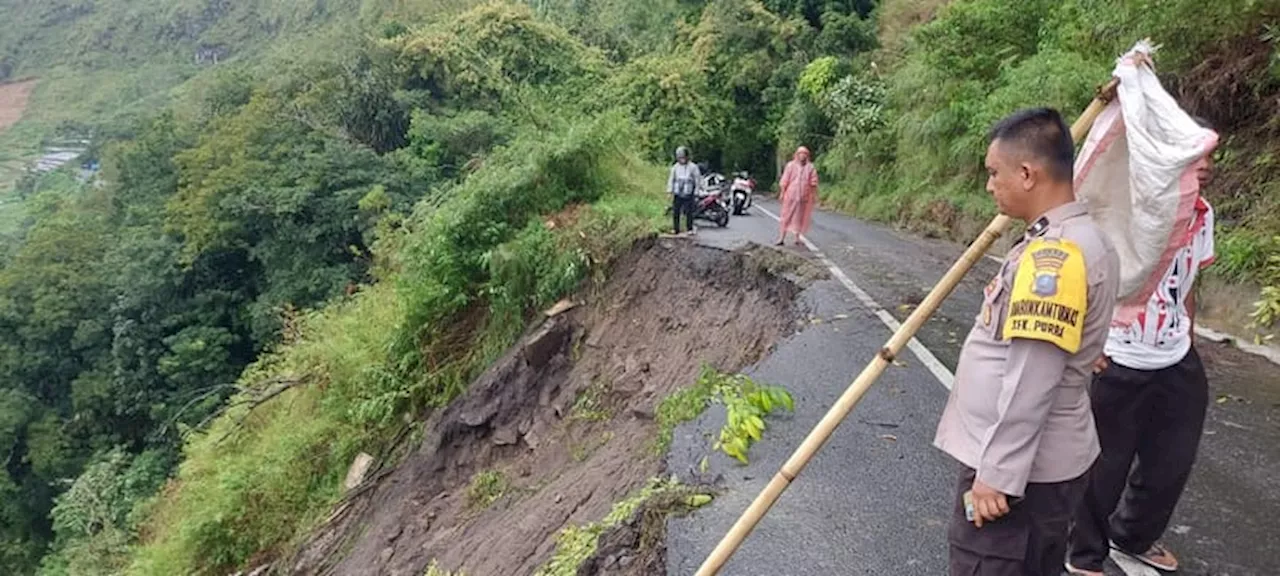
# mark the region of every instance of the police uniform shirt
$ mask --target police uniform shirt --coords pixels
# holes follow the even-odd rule
[[[982,308],[962,350],[953,387],[936,433],[934,445],[977,472],[977,479],[1006,495],[1021,497],[1028,482],[1049,483],[1073,480],[1086,472],[1100,452],[1087,392],[1094,364],[1103,352],[1118,288],[1119,262],[1115,248],[1088,215],[1084,205],[1076,201],[1049,211],[1028,228],[1025,235],[1010,251],[999,274],[985,288]]]

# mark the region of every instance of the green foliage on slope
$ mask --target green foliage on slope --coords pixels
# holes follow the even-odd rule
[[[369,36],[337,34],[336,52],[278,56],[273,75],[235,66],[203,76],[167,110],[147,115],[102,148],[104,184],[72,195],[43,193],[31,199],[33,219],[23,242],[0,270],[0,377],[5,384],[0,423],[11,455],[0,485],[10,496],[0,513],[3,562],[22,573],[74,574],[91,565],[131,573],[213,573],[237,566],[256,554],[278,552],[336,498],[339,478],[356,449],[377,451],[413,415],[443,404],[517,336],[528,315],[574,287],[637,237],[655,231],[661,174],[639,161],[625,138],[635,127],[621,114],[560,115],[606,71],[600,53],[518,5],[490,2],[456,18]],[[565,230],[547,230],[540,215],[591,202]],[[183,462],[174,481],[154,499],[150,494],[170,472],[179,445]],[[85,508],[85,495],[97,493],[109,511]]]
[[[1274,26],[1280,14],[1280,1],[1234,0],[1209,4],[1187,0],[1164,2],[1077,0],[1062,2],[987,0],[888,0],[877,7],[882,50],[858,59],[846,77],[829,85],[813,102],[821,122],[836,126],[836,135],[819,164],[827,183],[823,199],[828,205],[929,233],[967,240],[994,209],[984,193],[981,165],[984,133],[994,120],[1018,108],[1039,105],[1055,106],[1071,117],[1084,107],[1108,76],[1116,58],[1140,39],[1149,37],[1162,46],[1155,58],[1164,82],[1186,109],[1210,120],[1225,138],[1219,153],[1219,180],[1205,192],[1219,212],[1221,244],[1244,255],[1228,273],[1267,285],[1266,253],[1276,250],[1268,241],[1279,230],[1273,190],[1277,179],[1275,107],[1280,81]]]
[[[0,75],[42,79],[26,118],[0,136],[0,158],[28,156],[56,135],[90,137],[89,156],[103,162],[100,180],[82,184],[69,170],[26,180],[18,238],[0,250],[0,449],[0,563],[19,573],[219,574],[280,555],[338,499],[341,476],[356,452],[383,453],[406,423],[447,402],[520,334],[531,315],[589,278],[598,278],[616,253],[661,226],[663,166],[679,144],[718,170],[748,169],[766,183],[796,144],[816,151],[827,205],[941,235],[963,237],[992,210],[981,183],[982,136],[990,122],[1017,107],[1048,104],[1073,112],[1085,104],[1119,52],[1144,35],[1166,44],[1158,60],[1176,94],[1227,134],[1213,195],[1222,223],[1222,269],[1233,278],[1277,284],[1274,107],[1277,86],[1273,0],[1151,2],[960,0],[723,0],[470,2],[461,0],[58,1],[39,3],[1,1]]]

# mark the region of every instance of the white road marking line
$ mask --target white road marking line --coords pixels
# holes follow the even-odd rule
[[[875,301],[870,295],[855,284],[847,274],[832,261],[813,243],[803,235],[799,239],[828,269],[830,273],[882,322],[892,332],[897,332],[902,325],[882,306]],[[914,337],[908,341],[907,347],[948,391],[952,388],[954,377],[948,368],[944,365],[921,343]],[[756,209],[778,222],[781,218],[759,205],[754,205]]]

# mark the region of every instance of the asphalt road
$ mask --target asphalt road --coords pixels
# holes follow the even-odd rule
[[[904,352],[902,366],[890,367],[757,527],[721,574],[732,575],[937,575],[946,573],[945,530],[957,465],[930,445],[948,391],[919,358]],[[710,450],[725,414],[716,408],[678,429],[668,459],[670,470],[687,479],[717,478],[726,491],[692,516],[668,521],[668,574],[690,575],[857,374],[891,335],[889,328],[844,285],[834,279],[817,282],[801,295],[813,319],[746,374],[761,381],[787,386],[796,399],[796,413],[770,418],[764,440],[753,446],[746,466]],[[1223,345],[1204,342],[1199,345],[1208,369],[1213,396],[1197,466],[1166,539],[1182,560],[1181,574],[1224,576],[1270,576],[1280,572],[1280,470],[1280,367]],[[963,246],[918,238],[842,216],[818,212],[808,239],[827,259],[896,319],[903,320],[963,250]],[[949,370],[954,370],[960,344],[979,309],[981,287],[997,271],[998,263],[984,260],[967,277],[917,337]],[[758,209],[719,230],[703,222],[697,241],[729,249],[747,242],[772,243],[778,223]],[[816,259],[806,247],[783,248]],[[776,203],[760,201],[759,207],[776,214]],[[709,469],[703,474],[698,465],[708,455]],[[1124,574],[1113,565],[1108,573]]]

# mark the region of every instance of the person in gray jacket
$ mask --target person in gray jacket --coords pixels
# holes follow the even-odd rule
[[[688,150],[682,146],[676,149],[676,163],[670,168],[667,190],[673,197],[672,211],[673,215],[674,234],[681,234],[680,221],[682,213],[686,216],[687,232],[694,233],[693,222],[695,192],[702,186],[702,177],[701,172],[697,165],[689,161]]]

